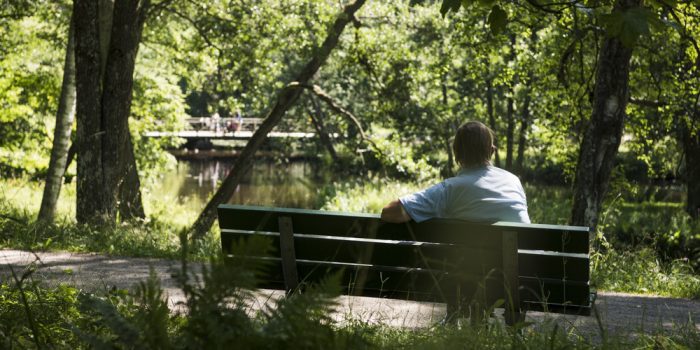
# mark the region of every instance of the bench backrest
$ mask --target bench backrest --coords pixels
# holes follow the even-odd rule
[[[310,210],[232,205],[223,205],[218,208],[223,253],[228,253],[234,240],[255,235],[267,236],[272,240],[275,250],[272,264],[261,288],[290,290],[305,282],[316,282],[331,272],[342,271],[343,288],[346,294],[410,300],[448,302],[457,299],[483,298],[485,303],[492,303],[499,299],[510,300],[522,309],[582,314],[589,314],[591,301],[589,282],[589,245],[588,228],[582,227],[509,223],[480,224],[456,220],[432,220],[421,223],[392,224],[380,221],[378,215]]]

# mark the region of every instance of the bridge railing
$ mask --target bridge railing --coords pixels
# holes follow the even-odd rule
[[[199,118],[186,118],[190,130],[201,131],[212,131],[217,132],[226,131],[230,132],[241,131],[255,131],[259,127],[263,120],[263,118],[220,118],[203,117]]]

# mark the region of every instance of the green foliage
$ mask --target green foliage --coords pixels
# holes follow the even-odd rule
[[[606,29],[607,34],[611,36],[618,37],[626,46],[633,47],[637,44],[638,39],[642,36],[651,36],[650,25],[659,28],[664,24],[656,15],[646,8],[636,8],[626,9],[624,12],[614,11],[609,14],[604,14],[600,16],[600,21]]]
[[[380,213],[382,208],[391,201],[403,196],[419,190],[422,186],[411,183],[404,183],[377,178],[373,178],[369,180],[359,183],[334,183],[323,190],[325,199],[322,209],[326,210],[356,212]]]
[[[379,151],[377,156],[382,164],[384,170],[394,178],[398,178],[409,179],[416,182],[424,182],[438,177],[438,169],[430,165],[425,157],[419,157],[414,154],[413,148],[402,143],[400,136],[395,134],[390,136],[376,140],[375,143]]]
[[[63,52],[54,46],[51,36],[56,35],[57,26],[65,15],[59,11],[57,17],[45,18],[41,16],[29,17],[8,23],[7,28],[1,30],[13,33],[4,44],[11,48],[6,54],[0,55],[0,136],[0,172],[3,176],[27,173],[32,174],[48,165],[48,156],[51,145],[52,126],[51,122],[55,113],[60,86],[59,72],[57,68],[61,66]]]
[[[674,260],[669,263],[664,263],[659,260],[656,253],[652,249],[644,248],[633,251],[619,251],[612,249],[602,252],[596,252],[591,256],[592,272],[591,283],[600,290],[634,293],[652,293],[657,295],[699,299],[700,295],[700,277],[693,269],[687,260]]]
[[[146,46],[140,53],[135,76],[133,92],[134,97],[131,108],[131,117],[129,123],[136,158],[140,174],[146,178],[152,178],[157,176],[165,170],[174,166],[175,160],[165,149],[178,147],[184,141],[174,138],[149,138],[141,136],[148,131],[176,131],[184,129],[185,109],[185,97],[178,83],[178,77],[172,73],[176,70],[175,64],[163,65],[163,61],[168,61],[169,57]]]
[[[77,306],[78,291],[74,288],[62,285],[49,289],[42,288],[36,283],[24,278],[31,276],[31,271],[14,271],[19,283],[3,281],[0,285],[0,347],[7,349],[18,348],[46,347],[63,348],[69,347],[76,343],[76,338],[67,326],[67,324],[80,322],[82,317]]]
[[[146,281],[140,282],[130,294],[123,291],[112,292],[106,298],[84,293],[79,296],[79,307],[83,314],[90,316],[90,322],[87,327],[73,325],[73,331],[81,341],[91,348],[102,349],[112,349],[117,345],[121,348],[166,349],[174,348],[171,338],[179,324],[177,315],[172,317],[157,276],[152,269],[150,276]]]

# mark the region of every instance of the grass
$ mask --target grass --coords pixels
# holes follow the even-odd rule
[[[626,251],[609,250],[603,253],[597,251],[591,255],[592,284],[601,290],[630,293],[650,294],[673,297],[700,299],[700,277],[686,261],[678,260],[662,263],[653,250],[646,248],[632,252]]]
[[[700,278],[693,267],[697,259],[693,244],[700,242],[697,224],[693,224],[678,203],[633,203],[614,201],[604,211],[592,255],[592,280],[598,290],[692,298],[700,298]],[[58,219],[53,226],[37,225],[35,221],[42,189],[40,184],[27,180],[0,180],[0,247],[39,250],[61,250],[104,253],[126,256],[173,258],[178,257],[180,232],[196,218],[187,199],[169,197],[145,191],[145,205],[149,218],[145,221],[128,223],[105,229],[78,225],[70,218],[74,215],[75,190],[69,185],[63,192],[58,208]],[[401,182],[375,178],[364,182],[335,184],[322,189],[322,209],[345,211],[378,213],[385,204],[399,196],[413,192],[428,185]],[[533,186],[526,186],[530,215],[533,222],[564,224],[570,211],[568,190],[564,188]],[[215,228],[213,233],[192,249],[192,259],[205,260],[219,252],[218,232]]]
[[[147,214],[147,220],[124,223],[111,227],[94,227],[76,224],[73,218],[75,211],[75,193],[74,186],[66,186],[62,192],[57,207],[56,221],[51,225],[36,224],[36,219],[43,189],[40,183],[16,179],[0,180],[0,247],[5,248],[40,250],[62,250],[76,252],[92,252],[139,257],[176,258],[180,247],[179,235],[195,218],[198,213],[188,209],[187,199],[178,198],[144,191],[144,204]],[[195,259],[207,259],[219,250],[218,229],[214,228],[212,234],[198,244],[192,253]]]

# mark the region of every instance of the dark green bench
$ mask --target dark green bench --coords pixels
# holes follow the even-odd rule
[[[228,254],[234,240],[256,235],[269,236],[275,247],[271,268],[259,288],[291,291],[321,279],[329,273],[341,270],[343,291],[349,295],[379,297],[406,300],[444,302],[451,308],[456,305],[493,305],[500,300],[505,302],[506,321],[511,324],[529,310],[585,315],[589,315],[594,297],[589,284],[589,229],[585,227],[508,223],[480,224],[455,220],[431,220],[421,223],[392,224],[381,221],[379,215],[234,205],[220,205],[218,211],[223,253]]]

